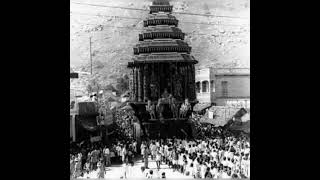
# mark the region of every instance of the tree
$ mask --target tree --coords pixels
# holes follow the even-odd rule
[[[126,80],[129,80],[129,77],[126,73],[123,78]]]
[[[87,86],[87,91],[90,93],[94,92],[98,92],[101,88],[101,85],[98,83],[96,79],[91,79],[93,80],[90,80],[88,85]]]
[[[104,68],[104,64],[100,61],[96,60],[94,63],[94,67],[97,69],[101,69]]]
[[[108,84],[105,88],[105,90],[116,91],[116,89],[112,84]]]
[[[129,89],[129,80],[128,76],[124,75],[126,76],[117,79],[117,83],[116,87],[118,91],[122,94],[123,93]]]

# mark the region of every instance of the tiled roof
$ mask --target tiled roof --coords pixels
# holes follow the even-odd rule
[[[211,103],[200,103],[196,104],[193,108],[193,111],[201,111],[211,106]]]
[[[239,123],[235,123],[228,128],[235,131],[243,131],[247,133],[250,133],[250,120],[242,123],[237,124]]]
[[[200,121],[203,122],[213,124],[219,126],[223,126],[237,113],[240,108],[227,107],[223,106],[212,106],[201,119]],[[213,112],[213,119],[209,118],[209,111],[212,112]]]

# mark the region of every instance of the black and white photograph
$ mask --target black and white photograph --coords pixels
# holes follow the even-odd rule
[[[228,179],[233,178],[250,179],[250,0],[70,0],[70,175],[70,179],[129,179],[133,178],[152,179],[180,178],[185,179]]]

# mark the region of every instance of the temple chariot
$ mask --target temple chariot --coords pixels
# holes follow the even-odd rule
[[[184,40],[185,35],[178,27],[178,21],[172,14],[172,7],[167,0],[155,0],[150,7],[150,13],[148,17],[144,22],[144,31],[139,34],[139,42],[133,49],[134,55],[133,59],[127,64],[130,69],[130,89],[131,93],[129,103],[133,109],[138,120],[135,129],[136,138],[147,137],[151,139],[158,138],[169,138],[173,137],[188,138],[192,138],[192,131],[190,119],[193,106],[197,103],[195,85],[195,64],[199,62],[191,55],[191,48]]]

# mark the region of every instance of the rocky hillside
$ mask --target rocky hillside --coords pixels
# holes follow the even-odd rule
[[[133,55],[133,47],[138,41],[138,35],[143,27],[143,20],[147,17],[148,11],[148,7],[152,1],[148,0],[70,0],[70,65],[75,70],[85,71],[90,72],[89,64],[90,60],[89,51],[89,37],[92,37],[92,51],[94,66],[94,75],[86,78],[96,78],[103,84],[115,83],[115,78],[127,73],[126,65]],[[173,13],[179,20],[179,27],[187,34],[185,39],[192,47],[192,54],[199,62],[198,67],[214,66],[221,67],[250,67],[250,18],[250,0],[171,0],[171,4],[174,6]],[[71,80],[71,87],[75,84],[81,84],[84,86],[88,79]]]

